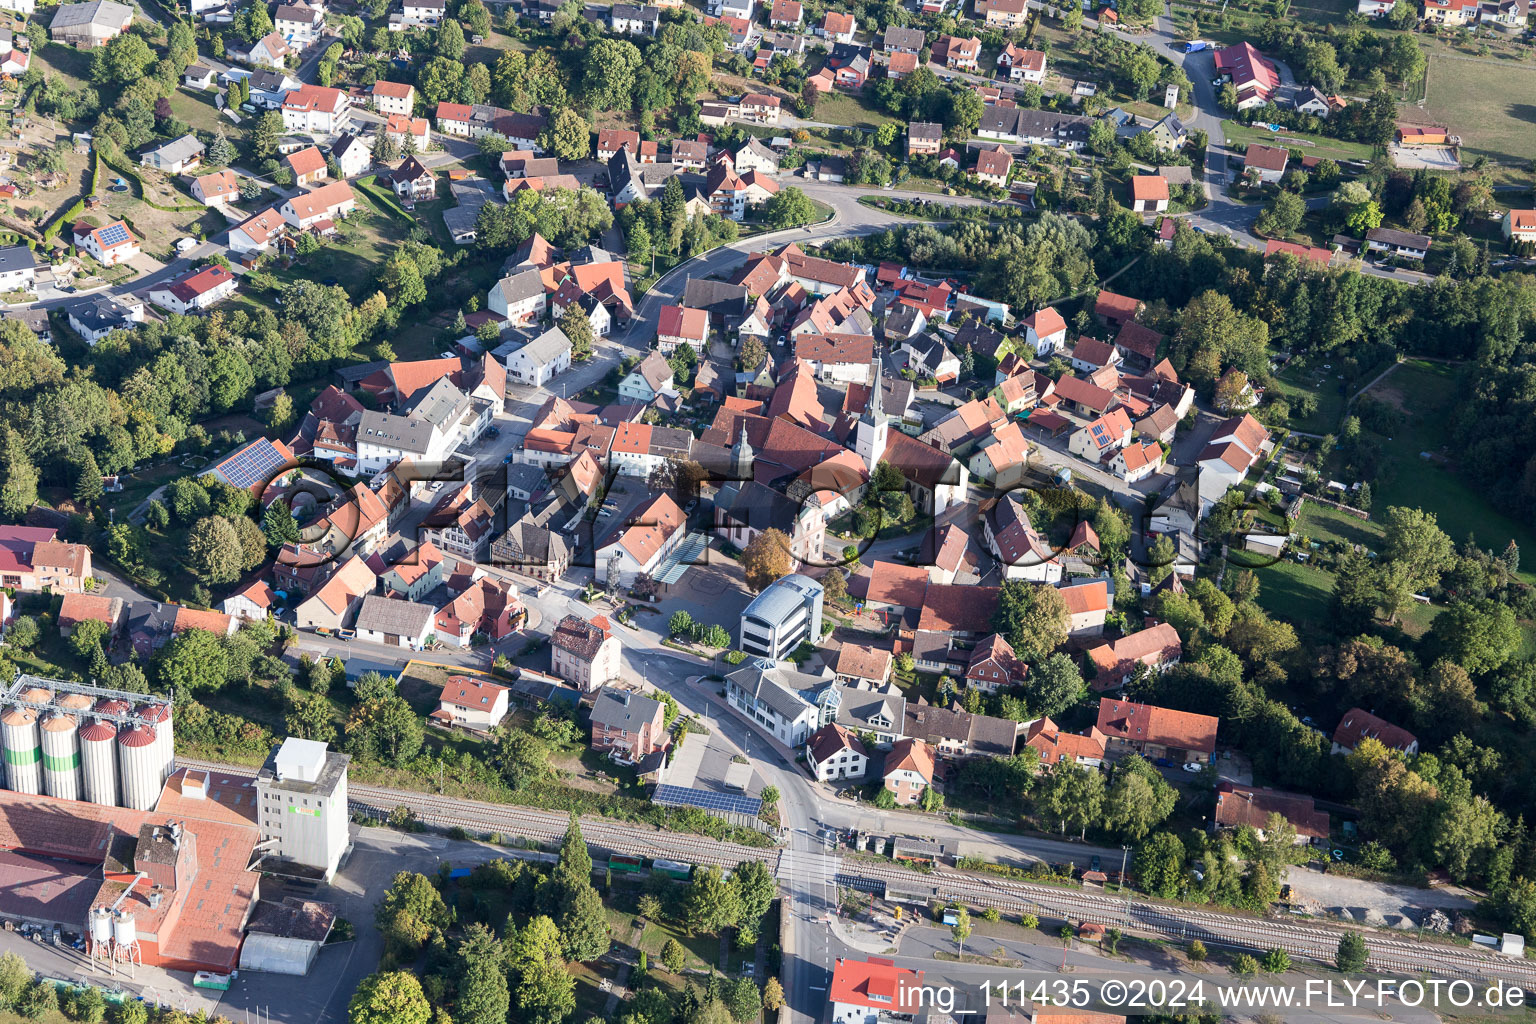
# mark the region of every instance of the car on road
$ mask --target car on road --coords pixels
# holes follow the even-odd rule
[[[1101,859],[1099,855],[1096,854],[1091,857],[1090,864],[1090,870],[1095,872],[1100,871],[1101,863]]]
[[[1203,770],[1203,766],[1195,762],[1187,762],[1182,765],[1182,770],[1189,773],[1197,773]]]
[[[516,452],[510,452],[504,457],[503,462],[504,465],[509,465],[513,462]]]

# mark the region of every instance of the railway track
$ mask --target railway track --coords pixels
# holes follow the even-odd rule
[[[1294,956],[1332,963],[1341,937],[1352,929],[1218,913],[946,870],[925,874],[863,861],[850,862],[827,854],[799,851],[793,863],[796,871],[834,878],[841,886],[890,895],[962,901],[974,907],[995,907],[1001,911],[1096,923],[1176,939],[1260,951],[1281,947]],[[384,819],[397,807],[407,807],[424,823],[443,828],[458,827],[477,834],[493,833],[557,847],[569,825],[569,814],[354,784],[349,789],[350,810]],[[1372,969],[1409,975],[1430,974],[1443,977],[1510,981],[1536,991],[1536,963],[1433,942],[1419,941],[1358,928],[1365,939]],[[664,858],[728,869],[749,860],[766,861],[779,877],[784,851],[725,843],[707,837],[661,830],[645,824],[591,818],[581,821],[587,844],[602,853]],[[180,765],[248,777],[256,773],[249,769],[179,758]],[[825,876],[810,866],[818,857],[830,862]]]

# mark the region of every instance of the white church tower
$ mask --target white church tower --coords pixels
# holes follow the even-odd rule
[[[883,408],[880,365],[877,359],[871,366],[871,393],[864,413],[857,422],[855,438],[855,452],[863,461],[871,475],[886,449],[889,426]]]

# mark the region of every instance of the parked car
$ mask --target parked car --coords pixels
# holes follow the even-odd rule
[[[1182,770],[1189,773],[1198,773],[1203,770],[1203,766],[1196,762],[1187,762],[1182,765]]]
[[[1101,859],[1099,855],[1092,855],[1090,863],[1090,870],[1095,872],[1100,871],[1101,863]]]

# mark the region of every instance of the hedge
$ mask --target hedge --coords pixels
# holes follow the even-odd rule
[[[148,198],[149,192],[143,178],[136,169],[118,163],[100,155],[98,150],[99,159],[105,162],[115,170],[130,177],[138,184],[140,191],[139,200],[152,208],[166,212],[206,212],[207,208],[201,205],[185,205],[167,206],[159,204]]]

